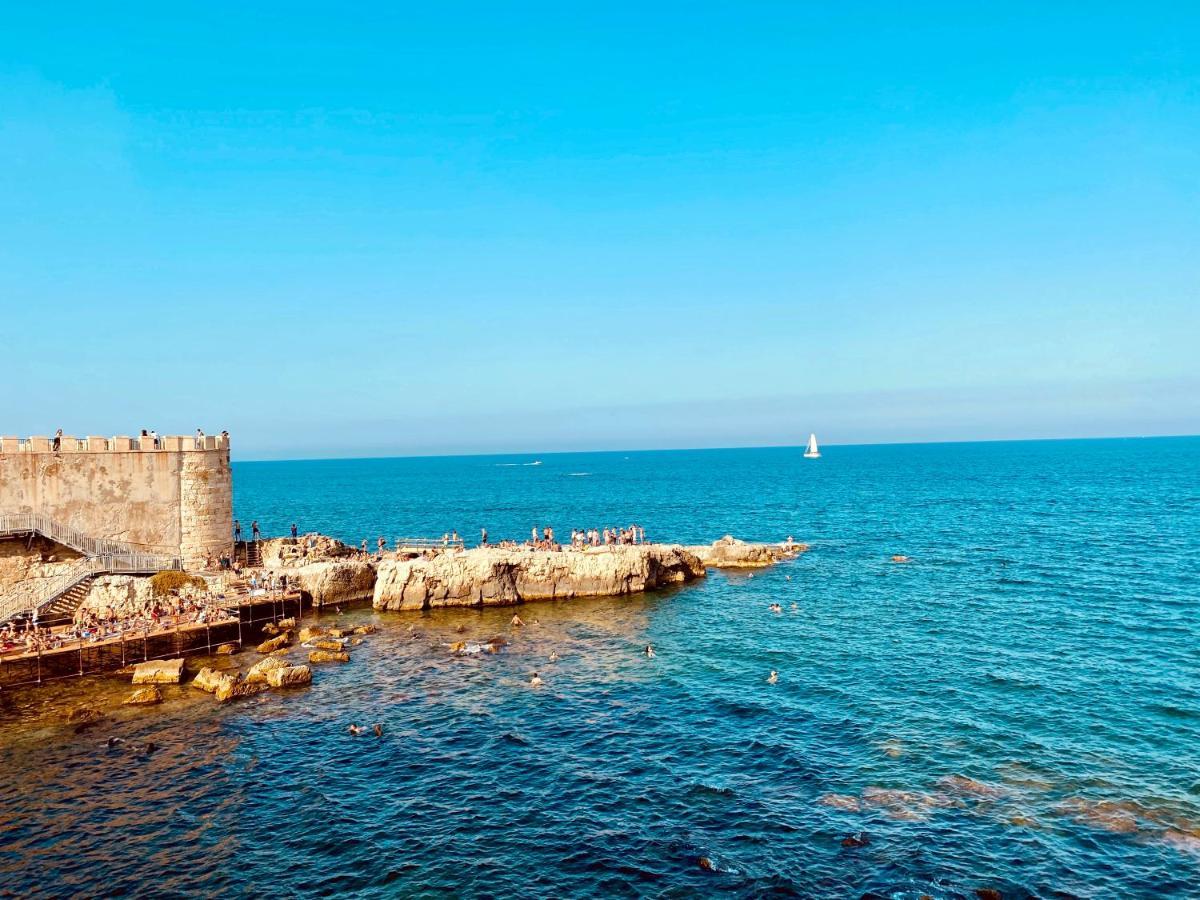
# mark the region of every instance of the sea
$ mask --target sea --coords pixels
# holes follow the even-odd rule
[[[325,611],[321,621],[377,624],[347,665],[318,668],[312,687],[222,706],[188,687],[168,687],[166,703],[151,709],[120,708],[128,682],[96,677],[0,694],[0,896],[585,897],[1027,898],[1200,897],[1200,437],[874,446],[827,446],[817,461],[792,448],[234,463],[235,516],[270,533],[320,531],[353,543],[400,537],[526,538],[530,530],[643,526],[649,540],[701,544],[729,534],[751,541],[803,540],[810,550],[769,570],[712,572],[704,581],[649,595],[527,604],[514,628],[511,607],[379,614],[367,607]],[[83,701],[108,705],[102,725],[75,733],[61,711]],[[497,655],[451,656],[448,644],[499,635],[509,642]],[[378,724],[384,735],[351,735],[347,726]]]

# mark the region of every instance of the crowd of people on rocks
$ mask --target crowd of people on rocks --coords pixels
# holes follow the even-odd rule
[[[556,537],[553,527],[533,527],[527,540],[523,542],[513,539],[490,540],[487,528],[481,528],[479,547],[517,550],[528,549],[547,551],[561,551],[565,549],[585,550],[590,547],[597,547],[617,545],[637,545],[646,543],[645,529],[635,524],[625,528],[581,529],[571,529],[569,543],[564,545]],[[456,529],[442,534],[440,541],[433,539],[422,542],[422,546],[415,546],[411,539],[395,538],[394,550],[420,550],[422,556],[433,558],[443,551],[462,551],[466,546]],[[359,549],[362,555],[381,559],[388,550],[388,540],[381,535],[374,542],[374,550],[367,539],[362,539]]]

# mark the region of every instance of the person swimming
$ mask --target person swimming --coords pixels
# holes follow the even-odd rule
[[[655,658],[655,650],[651,644],[647,644],[644,651],[647,658]]]
[[[559,656],[556,651],[551,651],[551,652],[548,658],[550,662],[555,662],[559,660]]]
[[[777,613],[781,613],[782,609],[781,605],[776,602],[770,605],[770,611]]]
[[[778,675],[776,670],[771,670],[769,677],[767,679],[768,684],[773,684],[777,683],[778,679]]]
[[[357,736],[362,734],[362,728],[356,724],[351,724],[348,728],[348,733],[352,735]]]
[[[383,726],[379,723],[375,723],[373,726],[373,732],[376,737],[383,737]]]
[[[544,683],[539,674],[535,672],[530,680],[530,685],[535,687],[542,686]]]
[[[523,621],[518,615],[514,614],[510,624],[515,627],[525,626]]]
[[[790,608],[793,612],[794,611],[798,610],[798,605],[796,602],[792,602]]]

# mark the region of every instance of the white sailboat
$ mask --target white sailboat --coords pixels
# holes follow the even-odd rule
[[[820,458],[821,455],[818,448],[818,445],[815,433],[811,433],[803,456],[808,459],[815,459]]]

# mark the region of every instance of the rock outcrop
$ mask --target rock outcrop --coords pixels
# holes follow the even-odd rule
[[[171,660],[158,660],[139,663],[135,665],[132,680],[132,684],[179,684],[182,678],[184,660],[180,658]]]
[[[749,543],[727,535],[709,545],[690,546],[685,549],[698,557],[706,567],[717,568],[760,568],[770,566],[784,560],[793,558],[808,549],[807,545],[795,542],[786,542],[778,544]]]
[[[272,538],[260,543],[260,552],[263,564],[266,568],[276,570],[286,570],[302,567],[314,562],[334,560],[357,559],[365,557],[357,549],[349,546],[334,538],[316,533],[309,533],[293,540],[289,538]]]
[[[323,650],[314,650],[309,655],[308,659],[311,664],[316,664],[328,662],[349,662],[350,656],[348,652],[343,651],[339,652]]]
[[[277,657],[269,656],[254,664],[247,674],[245,680],[249,683],[269,683],[268,677],[270,672],[288,667],[287,663]]]
[[[704,577],[704,567],[695,555],[676,545],[618,545],[584,550],[538,551],[523,549],[481,548],[459,553],[442,553],[430,558],[402,559],[388,558],[380,562],[372,604],[378,609],[414,610],[448,606],[509,605],[533,600],[622,595],[643,592]]]
[[[215,692],[216,701],[223,703],[258,693],[268,688],[267,683],[253,683],[241,680],[235,676],[225,675],[222,679]]]
[[[218,671],[212,668],[206,667],[200,670],[191,683],[192,687],[202,690],[208,693],[214,693],[218,688],[224,679],[232,677],[229,675]]]
[[[263,654],[268,654],[280,649],[286,648],[291,642],[291,634],[288,630],[277,636],[261,643],[256,647],[256,651]]]
[[[271,688],[282,688],[297,687],[310,684],[312,680],[312,673],[310,667],[306,665],[289,666],[273,670],[267,673],[267,682]]]
[[[77,622],[90,612],[103,619],[112,616],[122,618],[147,614],[154,604],[149,576],[101,575],[94,580],[88,593],[74,614]]]
[[[316,562],[294,569],[284,570],[290,583],[311,597],[314,606],[321,606],[372,598],[376,581],[376,564],[368,558],[356,558],[345,560]]]

